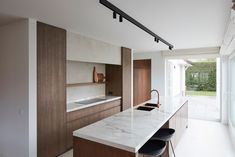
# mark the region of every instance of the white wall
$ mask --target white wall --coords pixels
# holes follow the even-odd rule
[[[93,68],[95,65],[97,73],[103,73],[105,76],[105,64],[89,63],[85,62],[71,61],[67,61],[67,83],[80,83],[93,82]],[[102,96],[100,95],[105,95],[105,84],[101,84],[99,85],[93,85],[74,87],[67,87],[67,103],[68,103],[91,97]]]
[[[115,46],[111,44],[100,41],[93,39],[77,34],[69,32],[67,32],[67,60],[75,61],[92,62],[97,63],[114,64],[121,65],[121,47]]]
[[[180,64],[179,61],[180,60],[167,60],[166,63],[166,95],[171,96],[182,96],[184,92],[185,88],[185,69],[184,65]]]
[[[35,120],[36,115],[31,115],[36,113],[36,59],[35,61],[36,51],[35,43],[36,35],[35,29],[36,27],[36,23],[32,21],[28,20],[23,20],[0,27],[0,48],[1,52],[0,63],[0,88],[1,86],[0,95],[0,157],[36,157],[36,135],[35,128],[36,118]]]
[[[29,86],[28,86],[29,112],[29,157],[36,157],[37,155],[37,27],[36,20],[30,19],[28,21],[28,56],[29,54],[28,61],[28,77],[29,83],[28,81]]]
[[[228,122],[228,102],[229,104],[228,97],[229,93],[228,92],[228,80],[229,82],[228,77],[228,57],[226,56],[222,56],[221,59],[221,81],[222,79],[221,84],[221,122],[225,124],[229,123]]]
[[[160,52],[151,52],[147,53],[133,53],[133,58],[134,60],[145,59],[151,59],[151,89],[155,89],[159,90],[161,96],[164,96],[165,94],[165,61]]]

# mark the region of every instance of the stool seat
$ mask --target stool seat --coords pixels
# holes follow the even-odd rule
[[[150,140],[147,142],[140,148],[139,153],[140,153],[144,155],[153,156],[157,156],[162,155],[166,148],[166,142],[158,140]]]
[[[170,128],[164,128],[160,129],[153,135],[151,139],[153,139],[165,141],[168,142],[166,141],[170,141],[175,132],[175,130]]]

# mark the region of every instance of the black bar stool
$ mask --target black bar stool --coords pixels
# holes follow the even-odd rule
[[[164,152],[166,148],[166,142],[159,140],[150,140],[147,142],[140,148],[139,153],[145,156],[145,155],[153,157],[157,157],[162,155]]]
[[[175,130],[171,128],[164,128],[160,129],[153,135],[151,139],[156,140],[161,140],[167,142],[168,146],[170,142],[170,144],[172,149],[172,151],[174,155],[174,157],[176,157],[173,146],[171,140],[171,139],[173,136],[175,132]],[[168,157],[169,155],[169,150],[168,152]]]

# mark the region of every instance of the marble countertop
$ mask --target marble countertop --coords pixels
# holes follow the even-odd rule
[[[160,97],[160,101],[161,105],[160,109],[157,108],[151,111],[145,111],[137,110],[134,108],[129,109],[97,122],[80,129],[73,132],[73,136],[79,137],[85,139],[114,147],[128,151],[136,153],[154,134],[156,132],[183,106],[187,100],[182,97],[176,97],[172,98],[168,97]],[[155,103],[158,101],[156,99],[152,99],[144,103]],[[139,106],[144,105],[143,104],[137,105]]]
[[[109,102],[116,100],[118,100],[122,98],[119,96],[97,96],[99,97],[94,97],[97,98],[104,99],[104,100],[93,103],[87,104],[79,104],[79,100],[78,102],[72,102],[67,104],[67,112],[70,112],[85,108],[101,104]],[[90,99],[86,99],[84,100],[88,100]]]

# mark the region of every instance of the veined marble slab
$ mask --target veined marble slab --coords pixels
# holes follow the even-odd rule
[[[151,111],[146,111],[136,110],[135,108],[129,109],[123,112],[119,113],[107,118],[92,124],[80,129],[73,132],[73,136],[74,136],[92,141],[111,146],[117,148],[136,153],[165,123],[184,105],[187,100],[182,97],[176,97],[172,98],[168,97],[160,97],[160,101],[161,105],[160,109],[157,108]],[[157,101],[156,99],[152,99],[144,103],[156,103]]]

